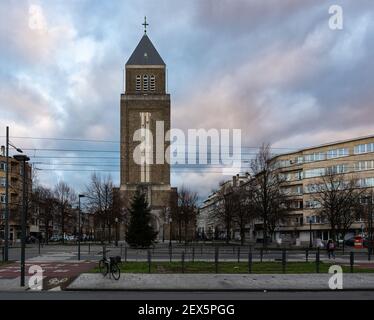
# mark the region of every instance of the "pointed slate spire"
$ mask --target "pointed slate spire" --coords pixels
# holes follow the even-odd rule
[[[144,34],[142,38],[125,65],[165,65],[163,60],[146,34]]]

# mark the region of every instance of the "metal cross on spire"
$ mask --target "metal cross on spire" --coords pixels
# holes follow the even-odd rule
[[[148,24],[146,20],[146,15],[144,18],[144,23],[142,24],[144,27],[144,32],[146,35],[146,29],[149,24]]]

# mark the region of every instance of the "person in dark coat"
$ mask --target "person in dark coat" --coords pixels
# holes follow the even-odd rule
[[[334,241],[330,239],[330,241],[329,239],[326,247],[328,255],[328,257],[330,260],[332,256],[335,260],[335,245]]]

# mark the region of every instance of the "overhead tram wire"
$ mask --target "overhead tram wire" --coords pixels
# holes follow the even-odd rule
[[[40,137],[33,137],[17,136],[13,136],[10,138],[21,139],[41,140],[62,141],[69,141],[82,142],[103,143],[115,143],[119,145],[120,141],[114,140],[108,140],[90,139],[70,138]],[[271,147],[271,149],[276,150],[297,150],[300,148],[290,147]],[[262,147],[260,146],[242,146],[239,148],[250,149],[258,149]],[[182,146],[196,146],[199,144],[191,144],[185,143],[187,144],[175,144],[173,145]],[[231,147],[231,145],[227,146],[228,145],[211,145],[213,148],[213,146],[218,147]],[[1,138],[5,138],[5,136],[0,136]],[[35,150],[35,148],[33,149],[29,149],[31,150]]]
[[[90,159],[113,160],[118,160],[122,158],[119,156],[113,157],[91,156],[82,156],[81,153],[120,153],[120,150],[104,150],[88,149],[84,150],[80,149],[73,149],[51,148],[21,148],[25,150],[37,152],[38,151],[42,153],[49,152],[66,152],[79,153],[79,155],[59,156],[61,155],[47,155],[43,154],[39,155],[30,155],[30,158],[35,159]],[[236,161],[240,160],[245,163],[249,161],[248,156],[253,155],[257,155],[257,152],[252,152],[242,151],[239,158],[233,155],[233,150],[228,150],[230,151],[224,153],[220,152],[207,152],[211,156],[218,155],[225,156],[229,156],[230,160]],[[11,137],[14,138],[45,139],[45,140],[49,139],[60,140],[64,141],[65,140],[70,141],[70,140],[82,142],[82,141],[99,142],[103,142],[118,143],[118,141],[110,140],[98,140],[78,139],[56,138],[45,138],[23,137]],[[316,162],[330,160],[334,160],[342,162],[357,162],[357,160],[343,159],[346,157],[337,157],[312,162]],[[276,153],[272,152],[272,157],[278,156],[282,156],[282,153]],[[220,161],[219,156],[216,160],[216,158],[208,157],[213,161]],[[303,153],[302,156],[311,155],[314,153]],[[248,147],[242,146],[241,149],[248,148],[259,148],[257,147]],[[192,145],[196,147],[196,150],[200,150],[198,145]],[[283,149],[281,148],[270,148],[273,149]],[[283,148],[289,150],[293,148],[291,148]],[[297,164],[292,164],[291,166],[299,165]]]
[[[101,150],[103,149],[98,150],[92,149],[71,149],[39,148],[22,148],[22,150],[32,151],[53,152],[78,152],[85,153],[83,152],[92,153],[120,153],[120,150]],[[347,156],[344,156],[332,158],[327,158],[323,160],[318,160],[312,162],[314,162],[330,160],[340,160],[351,155]],[[242,152],[239,154],[244,155],[256,155],[259,153],[255,152]],[[222,152],[208,152],[208,154],[215,155],[222,155],[222,154]],[[276,156],[281,156],[284,154],[272,153],[271,152],[271,156],[275,157]],[[313,155],[313,153],[312,153],[304,153],[300,156]],[[233,152],[228,151],[230,152],[225,152],[223,155],[229,155]],[[197,147],[196,150],[200,150]],[[39,156],[34,156],[34,157],[38,157]],[[188,153],[187,150],[186,153]]]
[[[90,139],[70,138],[58,138],[38,137],[33,137],[17,136],[13,136],[12,139],[22,139],[41,140],[61,141],[68,141],[72,142],[73,141],[80,142],[84,142],[103,143],[120,143],[120,141],[112,140],[108,140]],[[1,138],[5,138],[5,136],[0,136]]]
[[[31,154],[30,158],[50,159],[88,159],[120,159],[120,157],[111,157],[93,156],[55,156],[32,156]]]
[[[57,172],[114,172],[119,174],[120,172],[119,170],[101,169],[51,169],[41,168],[35,167],[35,170],[40,171],[44,171],[48,172],[52,171]],[[187,168],[186,170],[181,170],[184,168],[180,168],[182,169],[172,172],[176,174],[181,173],[193,173],[200,174],[198,173],[204,174],[208,173],[209,174],[222,174],[222,170],[209,170],[211,171],[193,170],[193,171]],[[226,167],[226,168],[235,170],[235,169],[239,170],[241,168],[230,167]]]
[[[35,151],[44,152],[77,152],[82,153],[86,152],[89,153],[120,153],[120,150],[116,150],[88,149],[67,149],[47,148],[22,148],[22,150],[32,151],[37,152]],[[257,152],[242,151],[241,154],[252,155],[256,155],[259,153]],[[224,152],[220,151],[222,152],[208,152],[208,154],[221,154]],[[231,150],[227,152],[226,151],[223,153],[227,154],[234,153]],[[276,155],[280,155],[282,154],[274,153],[272,154]],[[199,151],[199,148],[196,148],[196,151]],[[188,149],[184,152],[188,153]]]

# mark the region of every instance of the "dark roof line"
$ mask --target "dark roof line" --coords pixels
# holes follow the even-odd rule
[[[152,43],[148,36],[144,34],[139,43],[135,49],[126,63],[126,65],[159,65],[166,66],[163,60]]]
[[[325,143],[318,145],[308,147],[299,149],[292,152],[282,153],[275,155],[270,159],[274,159],[278,157],[290,155],[300,153],[309,150],[331,146],[337,145],[339,144],[357,141],[367,139],[374,138],[374,135],[368,135],[366,136],[360,136],[355,138],[351,138],[342,140],[332,141],[334,142]]]

